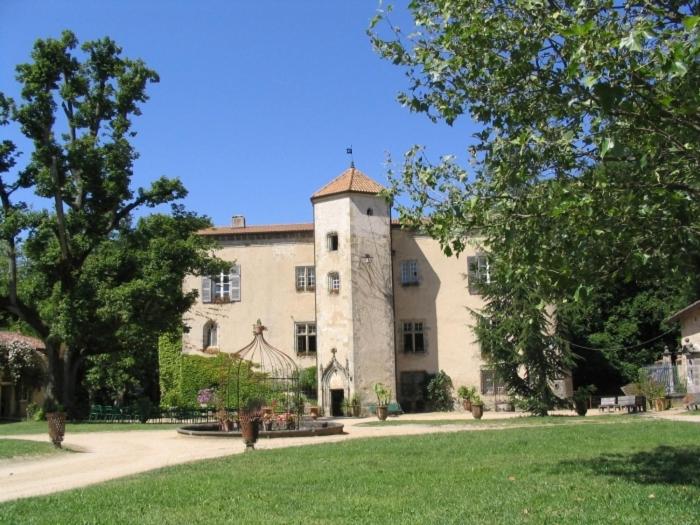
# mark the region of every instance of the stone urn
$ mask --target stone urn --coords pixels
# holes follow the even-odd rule
[[[48,423],[49,435],[54,446],[61,449],[61,444],[64,439],[65,432],[66,414],[65,412],[49,412],[45,414]]]
[[[246,451],[254,449],[254,445],[258,438],[259,430],[259,421],[260,419],[257,414],[241,413],[240,418],[241,435],[246,445]]]
[[[462,402],[463,407],[466,412],[470,412],[472,407],[472,403],[470,399],[463,399]]]
[[[311,416],[312,420],[316,420],[319,416],[319,407],[315,406],[313,406],[309,408],[310,418]]]
[[[379,420],[383,421],[387,419],[388,415],[388,407],[385,405],[381,405],[376,407],[376,413]]]
[[[476,404],[472,403],[471,410],[472,414],[475,419],[481,419],[483,415],[483,404]]]

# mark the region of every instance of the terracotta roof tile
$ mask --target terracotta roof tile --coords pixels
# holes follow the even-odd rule
[[[33,337],[24,335],[17,332],[4,331],[0,331],[0,343],[9,343],[18,340],[26,343],[32,346],[34,349],[43,350],[45,349],[45,345],[40,339]]]
[[[301,224],[283,224],[263,225],[240,227],[215,227],[203,229],[198,232],[201,235],[225,235],[238,234],[240,235],[253,234],[299,232],[313,232],[314,228],[313,223],[305,223]]]
[[[376,194],[385,189],[384,187],[370,178],[358,169],[351,167],[346,170],[312,195],[311,199],[348,192]]]

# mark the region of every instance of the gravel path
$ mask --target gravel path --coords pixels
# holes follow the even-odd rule
[[[164,467],[193,461],[241,453],[245,450],[242,441],[236,438],[215,438],[182,436],[171,429],[148,431],[80,433],[66,435],[64,446],[74,452],[47,457],[0,461],[0,501],[5,501],[67,490]],[[256,449],[261,450],[342,441],[350,439],[464,431],[490,430],[493,426],[475,425],[459,425],[427,426],[423,424],[374,427],[362,427],[357,424],[377,420],[374,418],[359,419],[339,419],[345,426],[345,435],[261,440],[256,445]],[[458,413],[403,414],[401,420],[472,419],[470,414]],[[522,416],[518,413],[489,413],[484,414],[484,419],[493,421]],[[26,435],[6,436],[7,438],[46,441],[48,435]],[[675,416],[678,420],[700,422],[700,418],[689,416]],[[516,428],[517,424],[510,424],[507,428]],[[597,411],[590,411],[590,415],[596,415]],[[667,419],[675,415],[669,413]]]

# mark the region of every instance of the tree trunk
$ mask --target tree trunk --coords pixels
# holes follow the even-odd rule
[[[63,361],[63,403],[68,414],[71,419],[79,418],[79,408],[76,402],[76,392],[78,377],[78,373],[84,358],[76,351],[66,350]]]
[[[46,385],[46,402],[57,404],[62,404],[63,384],[63,364],[60,352],[60,345],[47,339],[45,343],[48,361]]]

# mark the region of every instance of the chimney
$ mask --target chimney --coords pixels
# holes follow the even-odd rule
[[[244,228],[246,225],[245,217],[242,215],[234,215],[232,218],[232,226],[236,228]]]

